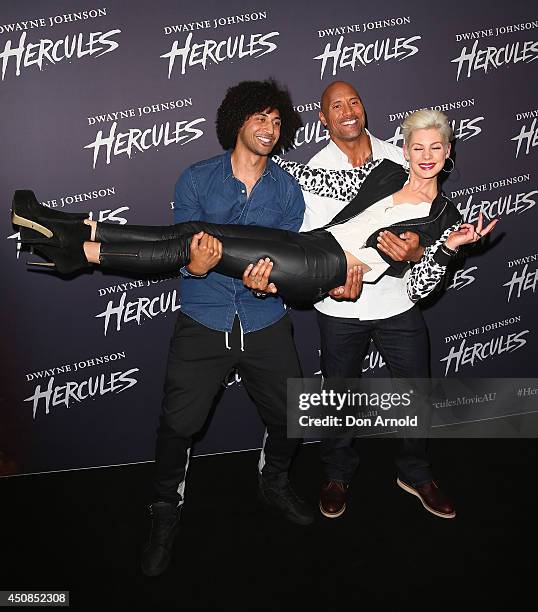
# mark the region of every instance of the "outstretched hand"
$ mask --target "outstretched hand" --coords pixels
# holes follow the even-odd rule
[[[473,224],[467,223],[460,225],[459,229],[450,233],[445,243],[447,247],[453,250],[460,246],[476,242],[491,232],[499,221],[497,218],[493,220],[483,229],[483,216],[480,212],[476,228]]]
[[[359,296],[362,290],[363,274],[363,269],[359,266],[354,266],[348,269],[346,279],[345,285],[337,287],[329,291],[328,293],[333,299],[340,300],[356,300]]]
[[[263,293],[277,293],[277,288],[274,283],[268,281],[273,267],[273,262],[268,258],[261,259],[255,264],[249,264],[243,274],[243,284],[251,290]]]
[[[202,231],[192,236],[190,247],[190,259],[187,268],[188,272],[196,276],[204,276],[210,270],[218,264],[222,256],[222,243],[216,238]]]

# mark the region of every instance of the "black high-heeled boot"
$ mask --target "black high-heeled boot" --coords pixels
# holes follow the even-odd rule
[[[45,262],[27,262],[27,265],[32,266],[39,267],[58,272],[61,274],[73,274],[85,269],[92,267],[92,264],[87,261],[81,242],[77,245],[72,245],[72,248],[65,248],[44,244],[37,244],[32,247],[34,251],[51,261]]]
[[[44,218],[51,219],[60,219],[83,220],[89,218],[89,213],[85,212],[79,213],[68,213],[52,208],[47,207],[40,204],[32,190],[16,190],[13,199],[13,203],[17,202],[17,206],[20,212],[24,213],[25,212],[30,215],[34,213],[39,214]]]
[[[28,245],[37,244],[42,244],[47,246],[68,247],[75,241],[83,242],[91,239],[91,226],[82,221],[89,216],[84,213],[65,213],[51,209],[40,204],[31,190],[17,190],[14,195],[12,206],[12,223],[20,227],[21,242]]]

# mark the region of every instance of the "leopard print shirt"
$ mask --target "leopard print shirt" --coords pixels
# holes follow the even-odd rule
[[[302,189],[320,196],[336,199],[340,201],[349,202],[356,194],[368,176],[383,160],[381,159],[369,162],[360,167],[347,170],[333,170],[314,168],[289,160],[285,160],[275,155],[272,160],[296,179]],[[410,299],[415,302],[425,297],[431,293],[446,273],[447,267],[439,264],[433,259],[435,253],[451,232],[459,228],[459,223],[444,231],[441,237],[432,245],[426,248],[420,261],[412,266],[411,273],[407,282],[407,292]]]
[[[438,264],[433,258],[437,250],[445,241],[451,232],[458,230],[461,224],[457,223],[446,229],[438,240],[432,245],[426,248],[422,257],[419,262],[412,267],[411,274],[407,282],[407,292],[410,299],[415,302],[431,293],[446,273],[447,266]]]
[[[346,202],[351,201],[358,192],[361,186],[373,169],[381,163],[382,159],[369,162],[362,166],[347,170],[333,170],[314,168],[295,162],[283,159],[278,156],[273,156],[273,161],[296,179],[302,189],[322,197],[327,197]]]

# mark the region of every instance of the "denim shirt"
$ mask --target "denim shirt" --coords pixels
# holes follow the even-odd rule
[[[175,190],[174,217],[176,223],[194,220],[200,220],[221,224],[256,225],[298,231],[303,219],[305,204],[300,188],[294,179],[268,158],[265,170],[252,189],[248,198],[246,186],[233,175],[231,163],[231,152],[191,165],[178,179]],[[226,332],[232,331],[234,317],[238,314],[244,334],[267,327],[277,321],[286,313],[286,308],[279,296],[256,297],[239,279],[234,279],[210,270],[207,276],[200,278],[183,273],[181,281],[181,302],[182,312],[210,329]]]

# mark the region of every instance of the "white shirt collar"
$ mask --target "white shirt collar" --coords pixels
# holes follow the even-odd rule
[[[347,155],[341,150],[335,142],[331,139],[328,143],[327,148],[331,155],[350,165]]]
[[[350,166],[352,166],[347,156],[338,146],[331,138],[328,143],[327,148],[332,155],[338,158],[343,162]],[[371,134],[366,128],[365,131],[370,139],[371,146],[373,159],[378,159],[383,157],[378,150],[377,143],[377,139],[371,135]]]

